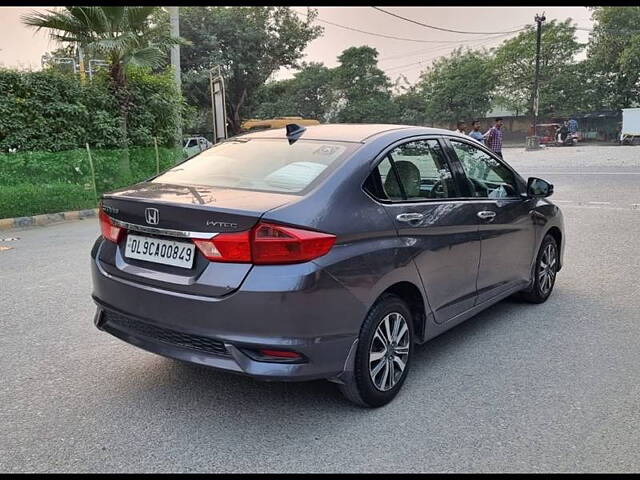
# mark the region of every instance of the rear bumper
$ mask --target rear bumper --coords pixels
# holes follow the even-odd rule
[[[297,265],[253,267],[240,289],[226,296],[215,298],[170,291],[120,278],[105,271],[93,255],[91,265],[93,284],[93,299],[98,307],[94,321],[97,327],[131,344],[154,353],[266,380],[295,381],[337,377],[341,374],[366,312],[365,306],[354,297],[341,285],[311,262]],[[296,351],[305,357],[305,363],[281,363],[257,361],[249,357],[242,349],[269,348]]]

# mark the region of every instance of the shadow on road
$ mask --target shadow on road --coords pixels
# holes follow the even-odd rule
[[[330,412],[335,421],[343,415],[368,415],[376,411],[356,407],[344,400],[335,384],[323,380],[308,382],[266,382],[198,365],[143,353],[145,374],[131,373],[140,380],[131,384],[131,379],[119,375],[104,384],[123,383],[116,390],[129,390],[131,402],[143,401],[160,409],[175,409],[176,405],[198,407],[203,416],[199,421],[210,415],[216,415],[216,421],[231,422],[241,421],[239,417],[231,415],[222,420],[215,412],[225,412],[236,411],[238,415],[260,417],[263,425],[267,417],[276,424],[282,416],[303,415],[313,412]],[[506,299],[458,326],[423,345],[416,348],[411,371],[404,390],[394,403],[396,407],[413,382],[426,375],[430,368],[446,363],[449,357],[455,357],[467,342],[478,336],[491,335],[491,330],[513,321],[536,306],[513,299]]]

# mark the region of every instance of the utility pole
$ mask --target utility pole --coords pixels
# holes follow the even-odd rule
[[[539,77],[540,61],[541,39],[541,34],[542,24],[546,19],[543,12],[542,16],[536,14],[535,21],[537,24],[536,49],[535,74],[533,92],[533,103],[532,107],[533,117],[533,136],[537,138],[537,124],[539,100]]]
[[[77,48],[79,63],[80,79],[83,84],[85,80],[84,56],[84,55],[81,44],[77,43]]]
[[[181,76],[180,53],[180,45],[174,45],[171,49],[171,64],[174,70],[174,79],[178,92],[181,92]],[[180,36],[179,27],[179,7],[166,7],[170,16],[170,32],[172,37],[177,38]],[[180,146],[182,146],[182,120],[180,114],[178,117],[177,136],[177,140]]]

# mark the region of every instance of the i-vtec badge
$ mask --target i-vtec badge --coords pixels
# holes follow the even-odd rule
[[[208,220],[206,223],[207,226],[217,227],[224,228],[237,228],[238,224],[236,223],[225,222]]]
[[[159,213],[158,209],[154,208],[146,208],[145,211],[145,219],[148,224],[153,225],[157,225],[159,221]]]

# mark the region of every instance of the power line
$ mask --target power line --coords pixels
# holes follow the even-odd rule
[[[424,54],[436,51],[440,51],[448,49],[453,47],[450,45],[446,45],[433,48],[417,50],[406,54],[399,55],[380,58],[378,62],[381,62],[393,59],[405,58],[421,54]],[[474,47],[480,45],[484,45],[492,40],[496,40],[511,34],[503,34],[489,37],[477,38],[460,42],[458,42],[458,46],[467,46]],[[465,44],[473,42],[473,45],[467,45]]]
[[[444,55],[437,55],[425,59],[418,62],[415,62],[408,64],[396,66],[385,69],[383,69],[386,73],[407,67],[423,64],[430,60],[434,60]],[[478,45],[485,44],[491,40],[487,40],[478,43]],[[401,70],[396,74],[403,74],[408,70]],[[506,35],[500,35],[505,37]]]
[[[469,34],[482,34],[486,35],[501,34],[505,34],[516,33],[523,30],[522,26],[516,30],[497,32],[477,32],[463,31],[444,28],[426,24],[404,17],[383,9],[378,7],[370,7],[388,15],[398,18],[402,20],[422,26],[428,28],[436,30],[454,33]]]
[[[441,44],[451,44],[460,43],[460,40],[428,40],[409,38],[400,37],[373,32],[371,32],[339,24],[318,18],[314,20],[316,21],[327,24],[344,29],[361,33],[374,36],[396,40],[414,42],[418,43]],[[299,15],[304,15],[303,13],[295,11]]]

